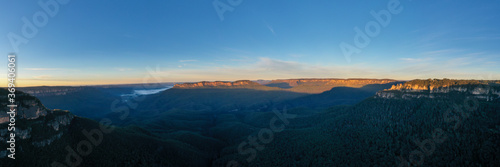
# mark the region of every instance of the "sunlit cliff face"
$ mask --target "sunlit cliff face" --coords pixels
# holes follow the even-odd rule
[[[425,81],[419,80],[415,80],[401,84],[393,85],[391,88],[377,93],[376,97],[381,98],[400,98],[404,99],[419,98],[434,98],[439,97],[443,94],[453,92],[459,93],[464,95],[468,97],[482,99],[489,101],[492,101],[500,97],[500,84],[498,84],[498,81],[472,81],[450,80],[429,80]]]

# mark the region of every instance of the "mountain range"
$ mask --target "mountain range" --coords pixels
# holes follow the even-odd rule
[[[13,161],[6,158],[7,151],[0,151],[0,165],[35,166],[257,166],[498,166],[500,157],[500,81],[433,79],[423,80],[399,81],[387,79],[289,79],[256,82],[246,80],[231,82],[218,81],[213,82],[180,83],[159,93],[124,100],[120,96],[119,89],[104,86],[68,87],[43,87],[21,88],[21,92],[16,93],[18,108],[16,133],[19,137],[17,158],[23,161]],[[0,114],[0,140],[7,139],[7,116],[3,110]],[[7,90],[0,89],[2,106],[7,104]],[[125,86],[119,88],[129,92],[134,88]],[[2,142],[1,147],[8,147]]]

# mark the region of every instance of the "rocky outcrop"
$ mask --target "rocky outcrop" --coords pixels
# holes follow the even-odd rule
[[[17,93],[16,91],[16,101],[17,99],[16,105],[18,106],[17,109],[16,113],[18,118],[23,119],[29,119],[27,120],[35,119],[39,118],[41,116],[45,116],[51,111],[41,104],[41,103],[38,99],[34,97],[24,93]],[[0,125],[9,121],[9,116],[6,112],[7,108],[5,108],[5,111],[0,112]],[[0,97],[1,102],[0,102],[2,106],[6,106],[7,104],[7,96],[3,97]]]
[[[59,131],[60,127],[61,126],[65,126],[70,124],[74,117],[75,116],[71,114],[67,114],[65,115],[57,116],[52,120],[47,123],[48,126],[53,128],[55,131]]]
[[[41,116],[46,116],[48,112],[48,109],[47,109],[42,105],[38,102],[34,100],[29,100],[31,101],[25,101],[23,102],[29,106],[27,107],[18,107],[18,112],[17,112],[19,116],[24,119],[36,119],[40,117]]]
[[[241,80],[239,81],[230,82],[226,81],[216,81],[212,82],[204,81],[195,83],[191,83],[175,84],[173,88],[183,89],[196,88],[239,88],[253,86],[258,86],[261,84],[247,80]]]
[[[476,85],[481,85],[485,86],[492,85],[497,85],[500,81],[482,80],[463,80],[441,79],[432,79],[422,80],[416,79],[418,80],[414,80],[401,84],[394,85],[390,90],[397,90],[414,91],[416,92],[428,90],[429,91],[433,91],[437,89],[441,89],[450,87],[454,87],[459,89],[467,86]]]
[[[41,147],[46,146],[58,139],[65,133],[75,116],[68,111],[58,110],[49,110],[36,98],[28,94],[18,91],[16,94],[16,101],[17,109],[15,125],[15,130],[16,142],[30,141],[34,146]],[[0,146],[10,138],[10,132],[7,128],[10,116],[6,114],[8,108],[0,109]],[[0,105],[4,106],[8,104],[6,99],[8,92],[4,89],[0,89]],[[4,152],[0,152],[0,158],[4,158],[7,154]]]
[[[446,79],[440,80],[436,79],[432,80],[415,80],[411,81],[401,84],[394,85],[389,89],[383,91],[377,92],[375,98],[399,99],[427,98],[446,97],[448,93],[454,92],[462,94],[466,96],[485,100],[490,101],[494,100],[500,97],[500,84],[498,84],[498,81],[462,80],[452,80]]]
[[[389,89],[392,90],[402,90],[418,92],[420,91],[432,89],[433,87],[426,86],[422,85],[404,84],[396,84],[398,85],[394,85]]]

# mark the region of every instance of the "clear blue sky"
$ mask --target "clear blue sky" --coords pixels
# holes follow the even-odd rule
[[[66,4],[59,4],[59,10],[43,27],[39,27],[35,36],[27,39],[28,43],[19,44],[18,57],[18,85],[75,85],[117,83],[140,83],[149,76],[148,82],[161,81],[185,81],[295,78],[388,78],[405,80],[419,78],[494,79],[500,79],[500,2],[491,0],[479,1],[462,1],[400,0],[400,13],[391,15],[391,19],[387,26],[379,28],[381,32],[370,38],[370,43],[351,56],[348,62],[339,45],[343,42],[354,46],[355,26],[364,31],[367,23],[377,20],[369,13],[388,9],[389,0],[374,1],[322,0],[315,1],[263,0],[242,0],[241,4],[233,6],[226,0],[219,0],[233,9],[224,13],[222,21],[213,5],[213,1],[175,0],[162,1],[116,0],[71,0]],[[14,50],[8,36],[10,32],[23,37],[23,16],[33,23],[33,15],[44,9],[38,5],[38,1],[17,0],[1,2],[0,13],[1,28],[0,49],[5,56]],[[7,77],[3,72],[0,77]]]

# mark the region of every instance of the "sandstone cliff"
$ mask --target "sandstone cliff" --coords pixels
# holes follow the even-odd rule
[[[17,111],[15,123],[15,130],[16,138],[21,141],[25,140],[30,141],[33,146],[40,147],[46,146],[62,136],[62,135],[75,116],[68,111],[58,110],[49,110],[36,98],[28,94],[17,91],[15,100],[16,98]],[[9,137],[10,133],[7,128],[10,116],[6,113],[8,108],[4,107],[0,111],[0,143],[4,143]],[[0,105],[5,106],[7,105],[7,96],[8,92],[4,89],[0,89]],[[7,152],[3,150],[0,153],[0,159],[6,157]],[[37,132],[33,132],[33,129],[37,129]],[[36,133],[38,134],[31,134]]]
[[[45,116],[51,111],[41,104],[41,103],[38,99],[28,94],[27,94],[20,92],[16,92],[16,97],[15,97],[17,108],[17,117],[21,119],[36,119],[40,117],[41,116]],[[6,113],[8,108],[5,108],[1,110],[0,115],[0,124],[8,122],[9,117]],[[4,89],[0,89],[1,93],[6,95],[0,97],[0,103],[2,106],[6,106],[8,101],[7,96],[8,91]]]
[[[384,90],[377,93],[376,98],[399,98],[403,99],[422,98],[428,98],[445,97],[445,94],[454,92],[462,94],[467,96],[485,100],[490,101],[500,98],[500,84],[498,84],[498,81],[474,80],[466,80],[432,79],[434,80],[429,79],[427,80],[415,80],[407,82],[403,84],[394,85],[389,89]]]

